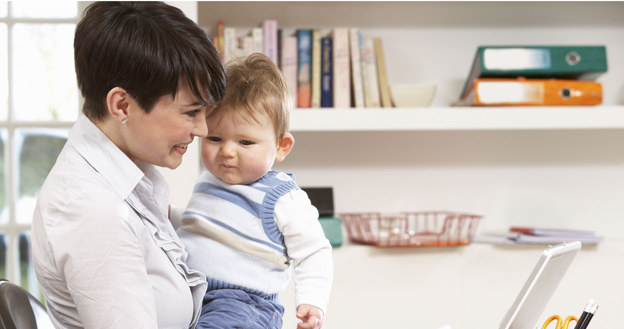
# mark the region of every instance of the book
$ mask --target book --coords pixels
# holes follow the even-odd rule
[[[521,233],[521,234],[537,236],[554,236],[577,237],[586,237],[595,236],[595,233],[593,231],[581,230],[559,229],[537,228],[526,227],[516,226],[511,226],[509,229],[510,232]]]
[[[602,103],[602,85],[594,81],[551,79],[500,78],[480,78],[475,80],[469,88],[467,94],[453,105],[460,106],[554,106],[577,105],[597,105]]]
[[[312,62],[311,58],[312,52],[312,29],[300,29],[296,31],[297,39],[297,63],[298,67],[297,72],[297,106],[300,108],[310,108],[311,104],[311,94]]]
[[[329,108],[333,107],[333,39],[330,37],[323,37],[321,40],[321,108]]]
[[[576,237],[566,236],[549,235],[543,236],[539,236],[527,234],[518,233],[514,236],[508,238],[515,243],[520,244],[559,244],[564,242],[579,241],[583,244],[597,244],[602,241],[602,237],[598,236],[580,236]]]
[[[364,98],[363,79],[362,72],[361,49],[360,42],[360,34],[357,28],[351,28],[349,31],[350,53],[351,64],[353,100],[354,107],[359,108],[365,107]]]
[[[224,59],[224,23],[222,19],[219,19],[217,26],[217,35],[214,39],[214,43],[217,50],[221,56],[222,62]]]
[[[332,41],[333,53],[333,63],[332,67],[333,71],[333,108],[350,108],[351,103],[350,90],[351,86],[349,48],[349,35],[348,28],[334,28],[332,32],[333,42]]]
[[[364,99],[364,106],[366,107],[370,100],[366,98],[368,97],[368,93],[367,88],[370,88],[367,84],[367,79],[368,79],[367,75],[366,64],[365,64],[363,59],[364,49],[364,37],[363,33],[359,33],[360,55],[360,60],[361,68],[362,80]]]
[[[277,67],[281,67],[281,53],[280,49],[282,49],[282,37],[283,31],[281,28],[277,30]]]
[[[260,27],[254,27],[251,31],[251,35],[253,39],[254,51],[254,52],[263,53],[264,51],[263,33],[263,29]]]
[[[211,40],[212,40],[213,44],[214,44],[216,49],[220,56],[222,62],[223,60],[223,53],[222,49],[219,48],[220,39],[219,36],[213,36]]]
[[[240,38],[239,37],[240,45],[240,46],[242,50],[242,56],[247,56],[253,53],[254,52],[253,37],[251,36],[245,36]]]
[[[491,231],[481,232],[475,237],[474,242],[482,243],[505,244],[559,244],[564,242],[579,241],[584,244],[599,244],[604,238],[596,235],[592,232],[588,231],[558,230],[544,229],[535,229],[523,228],[520,230],[515,230],[513,226],[509,231],[505,232],[499,231]],[[543,235],[533,233],[547,233]]]
[[[376,58],[377,70],[379,85],[381,103],[381,107],[388,108],[392,107],[392,103],[389,82],[388,82],[386,65],[382,42],[381,38],[373,38]]]
[[[262,26],[263,32],[264,54],[268,57],[278,66],[278,42],[277,38],[278,24],[276,20],[264,20]]]
[[[297,37],[293,35],[288,36],[284,36],[282,41],[281,58],[281,71],[284,78],[288,86],[293,102],[294,106],[296,106],[297,102]]]
[[[314,29],[312,32],[312,86],[311,107],[316,108],[321,108],[321,33],[320,29]]]
[[[364,82],[365,98],[365,107],[380,107],[379,80],[378,82],[377,66],[374,45],[374,41],[372,37],[364,37],[364,41],[362,55],[362,59],[366,78]]]
[[[238,47],[238,41],[236,35],[236,28],[232,27],[224,27],[224,63],[226,64],[235,58],[239,56]]]
[[[607,71],[606,46],[582,46],[482,46],[478,47],[472,63],[470,72],[462,90],[460,97],[464,97],[473,80],[482,77],[514,77],[519,76],[535,78],[556,78],[586,80],[593,80]]]

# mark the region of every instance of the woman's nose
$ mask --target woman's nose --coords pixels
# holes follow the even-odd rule
[[[193,123],[193,128],[191,132],[192,136],[206,137],[208,133],[208,130],[206,122],[205,117],[204,115],[197,115]]]

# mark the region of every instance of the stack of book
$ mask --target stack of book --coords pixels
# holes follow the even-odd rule
[[[333,28],[327,35],[322,35],[321,29],[313,28],[296,29],[293,35],[285,35],[276,20],[266,20],[250,31],[244,31],[239,35],[240,29],[225,26],[223,20],[218,20],[218,35],[214,35],[213,40],[225,63],[239,57],[243,57],[255,52],[263,53],[273,60],[280,69],[289,87],[298,108],[369,108],[392,107],[383,46],[380,38],[365,36],[356,28]]]
[[[607,71],[606,46],[480,46],[477,50],[470,73],[465,83],[459,99],[454,105],[459,106],[555,106],[578,105],[598,105],[602,103],[602,85],[594,80]]]
[[[583,230],[560,229],[544,228],[533,228],[527,227],[511,226],[507,232],[482,232],[475,238],[475,242],[501,244],[559,244],[564,242],[579,241],[583,244],[597,244],[601,242],[603,237],[596,235],[593,231]]]
[[[546,229],[512,226],[509,230],[513,235],[509,238],[513,241],[520,244],[558,244],[563,242],[576,241],[580,241],[584,244],[598,244],[602,239],[602,237],[598,236],[597,237],[593,231],[558,229]]]

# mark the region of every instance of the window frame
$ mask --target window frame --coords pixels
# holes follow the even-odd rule
[[[27,23],[36,24],[77,24],[83,11],[91,2],[84,2],[78,1],[76,16],[71,18],[17,18],[12,16],[12,4],[10,0],[7,5],[7,17],[0,17],[0,22],[7,25],[7,43],[6,47],[7,57],[7,72],[5,77],[8,81],[7,100],[8,113],[6,118],[0,118],[0,130],[6,130],[6,138],[4,142],[4,165],[5,185],[0,187],[5,195],[5,199],[8,217],[6,223],[0,223],[0,234],[5,234],[6,248],[6,279],[17,284],[21,285],[20,260],[20,251],[19,244],[20,234],[30,234],[31,224],[18,224],[16,204],[18,202],[19,166],[18,160],[19,154],[16,154],[17,145],[15,145],[17,129],[47,128],[58,129],[70,129],[76,121],[52,121],[16,120],[14,114],[13,83],[13,63],[14,59],[13,48],[13,28],[15,24]],[[84,102],[79,92],[79,98],[77,111],[78,116]],[[38,294],[38,287],[26,287],[33,291]]]

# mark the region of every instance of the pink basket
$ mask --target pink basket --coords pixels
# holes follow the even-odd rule
[[[405,212],[389,214],[373,213],[344,213],[339,216],[345,225],[349,239],[353,242],[373,245],[381,247],[445,246],[458,246],[467,245],[471,242],[479,220],[483,216],[471,214],[442,211],[430,211],[428,212]]]

